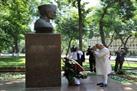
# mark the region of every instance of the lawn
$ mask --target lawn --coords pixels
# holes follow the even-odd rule
[[[7,57],[5,58],[0,58],[0,68],[5,67],[24,67],[25,65],[25,57]],[[123,69],[135,69],[136,68],[137,70],[137,62],[125,61],[123,67]],[[84,70],[89,70],[89,63],[87,59],[83,64],[83,67],[86,69]],[[115,61],[111,61],[112,67],[114,67]],[[65,65],[64,64],[62,60],[61,62],[61,66]]]
[[[123,65],[123,69],[137,69],[137,62],[129,61],[125,61]],[[87,59],[83,64],[83,67],[86,69],[84,70],[89,70],[89,63]],[[116,61],[111,61],[112,68],[114,68],[115,62]]]
[[[25,65],[25,58],[23,57],[8,57],[4,58],[0,58],[0,68],[5,67],[24,67]]]
[[[129,61],[125,61],[123,65],[123,69],[137,69],[137,62]],[[115,61],[111,61],[111,64],[114,69]]]

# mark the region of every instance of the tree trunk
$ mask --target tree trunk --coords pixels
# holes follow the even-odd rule
[[[18,41],[15,41],[15,53],[19,53],[19,50]]]
[[[103,45],[106,45],[105,41],[105,37],[103,29],[104,24],[103,26],[103,23],[102,19],[99,23],[99,30],[101,38],[101,41]]]
[[[69,41],[68,48],[67,47],[66,57],[68,55],[71,44],[73,38],[72,37]]]
[[[101,41],[104,46],[107,46],[105,42],[105,37],[104,28],[103,30],[104,24],[103,19],[105,15],[107,12],[108,6],[107,6],[103,9],[103,13],[100,19],[99,24],[99,30],[101,38]]]
[[[129,38],[133,36],[131,35],[129,35],[125,40],[125,42],[123,37],[122,39],[122,37],[117,30],[115,30],[116,34],[117,36],[118,34],[118,36],[121,41],[121,46],[119,48],[123,46],[125,50],[126,49],[127,49],[127,46],[126,46]],[[127,51],[128,50],[126,50],[126,51]]]
[[[15,47],[13,43],[12,48],[12,56],[14,56],[15,51]]]
[[[16,36],[14,39],[14,52],[17,56],[19,53],[19,49],[18,40]]]
[[[126,46],[128,41],[131,36],[132,38],[132,35],[129,35],[126,39],[124,44],[124,48],[127,53],[128,51],[127,46]]]
[[[0,50],[0,56],[1,58],[1,54],[2,50]]]
[[[79,20],[79,47],[81,51],[82,49],[82,33],[83,25],[82,27],[83,24],[82,19],[81,6],[81,0],[77,0],[78,4],[78,8]]]
[[[110,44],[109,42],[108,47],[111,45],[114,39],[115,33],[114,32],[111,39],[110,40]]]
[[[121,46],[119,48],[124,44],[124,40],[117,30],[114,30],[116,34],[119,38],[121,41]]]

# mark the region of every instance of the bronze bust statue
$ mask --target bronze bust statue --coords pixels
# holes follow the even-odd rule
[[[51,23],[50,24],[50,19],[54,19],[56,15],[56,6],[51,4],[43,4],[45,5],[38,6],[39,14],[40,14],[40,18],[36,21],[34,25],[34,30],[35,28],[36,33],[53,33],[53,27]]]

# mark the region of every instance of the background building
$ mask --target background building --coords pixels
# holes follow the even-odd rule
[[[128,51],[128,55],[137,55],[137,38],[133,37],[132,37],[128,40],[127,45]],[[116,52],[121,45],[121,43],[120,39],[117,39],[113,40],[113,41],[109,47],[110,50],[113,55],[115,52],[115,50]],[[101,43],[101,41],[100,37],[93,37],[93,38],[88,40],[88,43],[91,47],[98,43]],[[109,44],[110,43],[110,39],[107,39],[106,42],[107,43]]]

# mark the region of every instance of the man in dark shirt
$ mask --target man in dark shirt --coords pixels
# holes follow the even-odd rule
[[[89,46],[87,50],[86,55],[89,55],[89,59],[90,71],[92,72],[95,71],[93,72],[97,71],[95,69],[95,61],[94,48],[92,48]]]
[[[119,49],[116,53],[115,66],[114,71],[117,72],[121,71],[122,69],[123,64],[125,60],[126,50],[125,52],[124,48],[120,48],[122,49]]]

